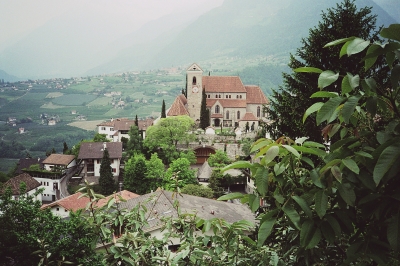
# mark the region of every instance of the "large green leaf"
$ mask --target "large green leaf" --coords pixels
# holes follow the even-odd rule
[[[333,71],[327,70],[323,72],[319,75],[318,82],[318,88],[322,89],[330,85],[338,79],[339,75],[339,73],[334,73]]]
[[[233,193],[229,193],[231,194],[224,195],[218,198],[217,200],[222,201],[234,199],[239,199],[245,197],[243,196],[247,196],[244,194],[239,192],[235,192]]]
[[[301,208],[306,215],[310,218],[312,218],[312,212],[306,201],[302,198],[298,196],[292,196],[292,199],[296,201],[296,202]]]
[[[342,160],[342,163],[349,169],[353,172],[357,174],[359,174],[359,170],[360,171],[358,166],[356,162],[350,158],[346,158]]]
[[[300,216],[295,209],[294,210],[293,205],[292,207],[288,201],[282,208],[282,209],[284,212],[288,217],[296,228],[299,229],[300,229],[299,223],[300,221]]]
[[[395,162],[398,162],[400,155],[400,143],[396,143],[392,145],[385,148],[380,155],[374,169],[373,173],[373,177],[376,185],[378,185],[385,174],[385,173],[389,171],[389,170]]]
[[[315,210],[320,218],[322,219],[325,215],[328,207],[328,197],[325,193],[324,190],[320,189],[315,194]]]
[[[267,164],[273,160],[274,160],[277,155],[278,157],[279,151],[279,147],[276,145],[274,145],[269,148],[265,154],[264,158],[265,160],[265,164]]]
[[[341,89],[342,95],[343,95],[352,91],[352,86],[351,88],[350,81],[348,75],[346,75],[342,80]]]
[[[381,36],[385,38],[396,40],[400,42],[400,24],[392,24],[387,28],[383,28],[380,33]]]
[[[295,146],[291,146],[298,151],[299,151],[306,154],[311,154],[316,155],[322,157],[326,154],[326,152],[318,148],[306,148],[308,147],[293,145]]]
[[[274,217],[269,217],[269,218],[263,221],[260,226],[258,232],[258,240],[257,244],[260,248],[264,243],[265,241],[271,233],[274,225],[276,221],[276,218]]]
[[[262,197],[266,197],[265,196],[268,190],[268,176],[269,172],[267,168],[261,167],[257,169],[255,176],[255,184],[257,188],[257,190]]]
[[[339,44],[345,43],[352,40],[356,38],[357,37],[347,37],[349,38],[344,38],[340,39],[330,42],[323,47],[324,48],[332,46],[335,46]]]
[[[319,91],[314,93],[309,97],[312,98],[331,98],[339,96],[337,95],[339,94],[335,92]]]
[[[331,169],[331,172],[337,181],[342,182],[342,173],[340,169],[336,164],[335,167],[334,165]]]
[[[300,236],[300,246],[305,247],[308,245],[315,231],[314,222],[312,219],[308,219],[304,221],[301,227]]]
[[[231,169],[235,169],[248,168],[252,168],[253,166],[253,164],[247,161],[239,161],[235,162],[221,169],[221,171],[225,171]]]
[[[313,73],[317,73],[319,74],[323,72],[321,69],[313,67],[302,67],[294,69],[294,72],[298,72]]]
[[[317,114],[316,121],[317,119],[317,125],[321,124],[322,122],[326,121],[332,117],[336,110],[343,100],[343,98],[341,97],[334,97],[336,98],[331,98],[322,106]]]
[[[249,205],[252,212],[254,212],[258,210],[260,206],[260,198],[254,194],[249,194]]]
[[[347,49],[347,55],[351,55],[356,54],[362,51],[367,47],[369,46],[370,42],[371,41],[366,41],[360,38],[356,38],[351,41],[350,41],[348,46]]]
[[[371,56],[367,58],[365,58],[365,66],[364,64],[365,71],[366,71],[374,65],[378,57],[377,55],[375,56]],[[384,50],[378,45],[372,45],[368,48],[367,53],[367,54],[371,55],[375,53],[379,50]]]
[[[294,155],[299,158],[300,156],[300,155],[292,146],[288,145],[282,145],[282,147],[283,147],[293,154]]]
[[[308,116],[313,113],[317,111],[322,107],[324,103],[322,102],[319,102],[315,103],[307,109],[303,116],[303,123],[304,123]]]
[[[352,96],[348,98],[343,107],[341,112],[342,114],[343,120],[345,123],[349,123],[349,120],[351,116],[352,116],[357,105],[361,97],[359,96]]]
[[[345,184],[339,184],[338,189],[339,193],[342,198],[348,205],[353,206],[355,205],[356,195],[353,188],[352,188],[351,184],[347,183],[343,183]]]
[[[320,241],[322,236],[321,233],[320,229],[318,228],[317,227],[310,241],[306,247],[306,249],[310,249],[316,247],[314,246],[318,245],[319,241]]]
[[[268,139],[261,139],[259,140],[253,144],[251,148],[251,152],[257,151],[258,150],[263,147],[267,146],[272,143],[272,141]]]
[[[336,237],[340,237],[341,233],[341,228],[339,223],[338,222],[332,215],[329,214],[325,216],[326,219],[334,231],[336,236]]]

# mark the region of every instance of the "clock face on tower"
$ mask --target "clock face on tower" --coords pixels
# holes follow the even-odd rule
[[[198,87],[193,87],[192,90],[193,93],[197,93],[199,91]]]

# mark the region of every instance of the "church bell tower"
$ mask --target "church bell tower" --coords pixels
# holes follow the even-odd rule
[[[188,68],[186,72],[187,96],[188,111],[192,119],[197,123],[200,119],[200,113],[202,96],[202,92],[203,88],[202,83],[203,70],[195,63]]]

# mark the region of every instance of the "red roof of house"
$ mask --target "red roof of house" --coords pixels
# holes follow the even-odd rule
[[[240,121],[257,121],[260,120],[256,117],[255,117],[253,113],[248,112],[248,113],[245,114]]]
[[[241,80],[238,76],[203,76],[202,79],[202,84],[205,89],[206,93],[214,93],[212,92],[223,93],[227,92],[236,93],[243,93],[247,92]]]
[[[186,97],[182,94],[181,94],[179,95],[178,95],[168,111],[166,115],[169,116],[190,115],[186,107],[187,101]]]
[[[108,126],[113,127],[115,131],[128,130],[129,130],[131,126],[135,124],[135,120],[131,120],[126,118],[118,118],[111,121],[107,121],[99,124],[96,126]],[[138,120],[138,126],[140,130],[145,130],[150,126],[152,125],[154,120],[152,119],[146,119],[144,120]]]
[[[246,100],[248,104],[268,104],[269,102],[269,101],[262,91],[260,87],[259,86],[251,85],[246,85],[245,87],[247,91],[246,98]]]
[[[20,185],[23,181],[26,185],[26,192],[28,192],[40,186],[41,186],[41,184],[27,173],[23,173],[10,179],[5,183],[3,185],[3,189],[2,187],[1,194],[2,194],[7,187],[11,187],[10,188],[12,192],[12,195],[20,195]]]
[[[75,156],[74,155],[56,154],[50,154],[43,162],[43,164],[62,165],[66,166],[72,162],[75,158]]]

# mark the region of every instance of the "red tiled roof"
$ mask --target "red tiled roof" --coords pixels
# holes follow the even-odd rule
[[[243,93],[247,92],[240,78],[236,76],[203,76],[202,79],[202,84],[205,89],[206,93],[220,92],[221,93],[227,92],[236,93]]]
[[[247,91],[246,97],[247,99],[247,103],[250,104],[268,104],[269,102],[269,101],[262,91],[260,87],[253,85],[246,85],[245,87]]]
[[[103,142],[85,142],[81,143],[78,159],[101,159],[103,156]],[[110,159],[121,158],[122,156],[122,142],[105,142],[106,147],[108,150]]]
[[[227,108],[246,108],[247,104],[245,99],[207,99],[206,102],[207,107],[212,107],[218,101],[221,105],[222,107]]]
[[[66,166],[70,163],[75,159],[75,157],[74,155],[56,154],[50,154],[43,162],[43,164],[47,164],[62,165]]]
[[[212,113],[211,118],[223,118],[223,115],[221,114],[213,114]]]
[[[171,106],[167,113],[167,116],[174,116],[185,115],[189,115],[189,113],[185,105],[187,104],[187,100],[185,96],[182,94],[178,95],[175,100]]]
[[[108,126],[113,127],[115,131],[129,130],[131,126],[135,124],[135,120],[131,120],[126,118],[118,118],[111,121],[107,121],[97,125],[98,126]],[[152,119],[146,119],[144,120],[138,120],[138,126],[140,130],[145,130],[150,126],[152,125],[154,120]]]
[[[80,209],[85,209],[87,205],[90,201],[88,197],[84,197],[78,198],[83,194],[79,192],[76,193],[67,197],[51,203],[42,206],[41,209],[46,209],[55,206],[60,206],[70,211],[76,211]],[[121,191],[121,196],[123,199],[127,200],[141,196],[139,195],[126,190],[122,190],[124,191]],[[98,201],[98,203],[94,206],[99,207],[101,207],[107,204],[107,203],[110,198],[115,196],[117,200],[120,198],[115,195],[119,195],[119,192],[117,193],[109,196],[105,198]]]
[[[259,119],[255,117],[253,113],[248,112],[248,113],[245,114],[240,121],[258,121]]]
[[[41,186],[41,184],[27,173],[23,173],[10,179],[5,183],[4,182],[3,187],[0,194],[3,194],[6,188],[10,186],[12,193],[12,195],[20,195],[20,185],[23,181],[26,185],[26,192],[28,192],[40,186]]]

